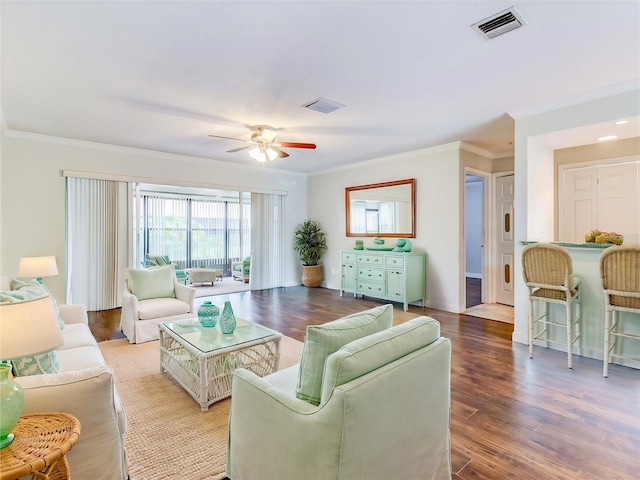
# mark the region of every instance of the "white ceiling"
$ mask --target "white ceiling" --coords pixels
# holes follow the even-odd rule
[[[255,164],[246,152],[225,153],[243,143],[207,137],[211,134],[248,139],[250,125],[267,124],[279,129],[278,141],[317,143],[317,150],[286,149],[291,156],[268,163],[268,168],[309,172],[456,141],[466,141],[498,157],[513,153],[513,121],[507,112],[521,111],[637,81],[640,77],[640,2],[636,1],[505,1],[172,1],[71,1],[65,2],[1,1],[1,101],[4,129],[188,155],[250,165]],[[469,26],[514,4],[527,23],[524,27],[488,41]],[[322,114],[299,107],[320,96],[347,105],[334,113]]]

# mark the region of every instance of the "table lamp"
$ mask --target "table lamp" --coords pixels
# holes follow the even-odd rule
[[[19,267],[19,277],[27,277],[36,278],[39,283],[42,283],[42,277],[56,276],[58,272],[55,256],[31,256],[29,257],[21,257]]]
[[[42,354],[63,346],[63,339],[54,308],[51,295],[32,300],[0,303],[0,360],[5,361],[33,355]],[[5,447],[13,441],[13,436],[11,432],[17,423],[22,413],[24,405],[24,394],[20,385],[13,380],[8,378],[10,367],[6,364],[0,364],[0,449]]]

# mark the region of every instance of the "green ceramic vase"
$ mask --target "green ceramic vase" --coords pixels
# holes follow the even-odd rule
[[[5,364],[0,364],[0,449],[9,445],[13,439],[12,431],[19,419],[22,413],[24,405],[24,395],[22,387],[16,382],[9,378],[9,374],[11,367]]]
[[[203,327],[213,327],[217,324],[220,312],[218,307],[214,305],[209,301],[205,301],[198,309],[198,317],[199,321]]]
[[[236,327],[236,320],[232,308],[230,301],[226,301],[220,318],[220,328],[223,334],[232,334]]]

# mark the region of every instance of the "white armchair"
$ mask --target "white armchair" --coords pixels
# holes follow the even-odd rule
[[[353,341],[327,357],[324,366],[320,404],[316,406],[295,396],[300,366],[291,367],[262,378],[245,369],[238,369],[233,375],[227,475],[231,480],[254,479],[272,480],[301,479],[311,480],[348,479],[451,479],[450,438],[450,373],[451,341],[440,336],[440,325],[435,319],[420,317],[408,322]]]
[[[120,328],[131,343],[139,343],[159,339],[158,323],[192,317],[195,313],[194,301],[195,297],[195,289],[178,283],[172,266],[145,269],[129,270],[122,298],[122,307]]]

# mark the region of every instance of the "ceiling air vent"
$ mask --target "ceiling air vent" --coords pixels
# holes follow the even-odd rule
[[[497,13],[474,24],[471,27],[478,30],[486,39],[491,39],[520,27],[526,24],[519,12],[518,12],[513,5],[512,7]]]
[[[345,106],[345,105],[335,102],[329,100],[321,97],[320,97],[312,101],[304,104],[301,107],[305,108],[326,114],[334,111]]]

